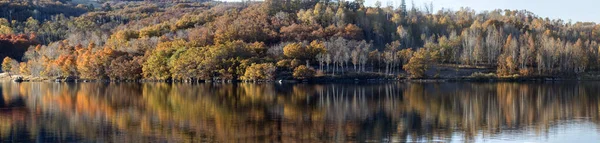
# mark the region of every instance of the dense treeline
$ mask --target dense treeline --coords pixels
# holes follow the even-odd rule
[[[34,1],[12,0],[10,1],[1,1],[0,4],[0,31],[0,57],[12,57],[10,58],[21,60],[24,52],[26,51],[29,46],[40,44],[47,44],[51,42],[63,39],[70,32],[66,30],[69,25],[73,25],[68,22],[69,17],[78,16],[87,12],[87,11],[93,7],[77,4],[64,3],[67,1],[37,0]]]
[[[363,1],[341,2],[290,0],[286,1],[268,0],[263,2],[222,3],[216,2],[106,2],[99,7],[87,6],[88,12],[79,16],[68,17],[63,14],[54,15],[49,19],[29,18],[25,20],[1,25],[9,34],[29,34],[35,37],[30,38],[41,45],[32,45],[21,60],[18,56],[10,56],[22,62],[12,66],[12,71],[25,75],[48,77],[77,77],[85,79],[135,80],[140,79],[163,80],[267,80],[292,76],[298,79],[331,76],[335,77],[352,75],[359,76],[370,74],[393,77],[407,73],[414,78],[437,76],[426,72],[433,67],[473,68],[478,67],[494,69],[498,76],[570,76],[598,70],[598,42],[600,38],[600,24],[580,22],[574,23],[538,17],[529,11],[496,10],[477,13],[473,10],[464,8],[454,11],[444,9],[434,12],[432,6],[421,9],[406,6],[404,0],[400,6],[382,6],[379,1],[374,7],[363,6]],[[83,9],[84,5],[64,4]]]
[[[92,6],[88,6],[81,4],[77,4],[79,5],[64,3],[67,1],[43,0],[31,0],[27,1],[21,0],[11,0],[9,1],[4,1],[0,2],[0,12],[2,12],[1,16],[12,22],[14,20],[18,22],[27,20],[29,18],[33,18],[37,20],[44,21],[52,18],[52,16],[61,14],[67,17],[74,16],[78,16],[86,12],[93,7]]]

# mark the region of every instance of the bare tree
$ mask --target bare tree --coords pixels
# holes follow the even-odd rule
[[[487,37],[486,35],[485,43],[487,51],[487,63],[491,65],[492,65],[496,64],[498,59],[497,59],[501,52],[502,48],[502,44],[504,43],[504,39],[502,35],[502,32],[497,30],[496,28],[492,26],[488,26],[487,31]]]
[[[354,68],[355,71],[357,71],[357,65],[359,65],[360,55],[359,50],[361,49],[355,49],[351,51],[353,52],[351,54],[352,58],[352,61]]]
[[[316,57],[317,60],[319,64],[319,70],[323,71],[321,70],[323,70],[323,66],[325,62],[325,54],[321,53],[319,53]]]
[[[325,56],[325,61],[327,69],[328,72],[330,69],[330,65],[332,61],[331,54],[327,53]]]

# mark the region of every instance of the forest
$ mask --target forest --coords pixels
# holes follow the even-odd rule
[[[0,55],[2,59],[2,71],[12,75],[50,79],[69,78],[88,80],[132,81],[141,80],[172,81],[266,81],[278,79],[372,79],[376,78],[397,79],[415,79],[473,77],[495,78],[534,77],[562,77],[575,78],[598,75],[600,58],[598,42],[600,38],[600,25],[592,22],[575,22],[540,17],[526,10],[510,10],[476,11],[470,8],[433,10],[434,4],[408,6],[405,0],[398,6],[378,2],[373,6],[364,6],[364,0],[349,1],[311,0],[276,0],[232,2],[204,1],[103,1],[99,3],[84,3],[72,1],[38,0],[11,0],[0,2]]]

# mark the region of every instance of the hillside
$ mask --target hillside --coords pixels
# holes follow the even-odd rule
[[[529,11],[499,10],[480,12],[465,8],[456,11],[446,10],[435,11],[406,6],[405,1],[399,6],[365,6],[360,1],[320,2],[302,0],[228,3],[219,2],[137,1],[108,1],[101,4],[84,4],[68,1],[47,1],[0,3],[0,10],[5,13],[0,20],[0,43],[4,39],[13,44],[2,44],[0,57],[8,56],[3,61],[3,71],[34,77],[73,77],[82,79],[125,80],[246,80],[307,79],[331,77],[338,78],[452,78],[451,70],[458,74],[453,77],[492,73],[494,77],[577,77],[599,72],[599,55],[600,25],[588,22],[568,23],[562,20],[542,18]]]

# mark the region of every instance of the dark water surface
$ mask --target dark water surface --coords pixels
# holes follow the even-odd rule
[[[294,142],[482,142],[600,142],[600,83],[595,82],[551,83],[423,83],[349,84],[224,84],[204,83],[198,84],[132,83],[21,83],[1,82],[0,87],[0,142]]]

